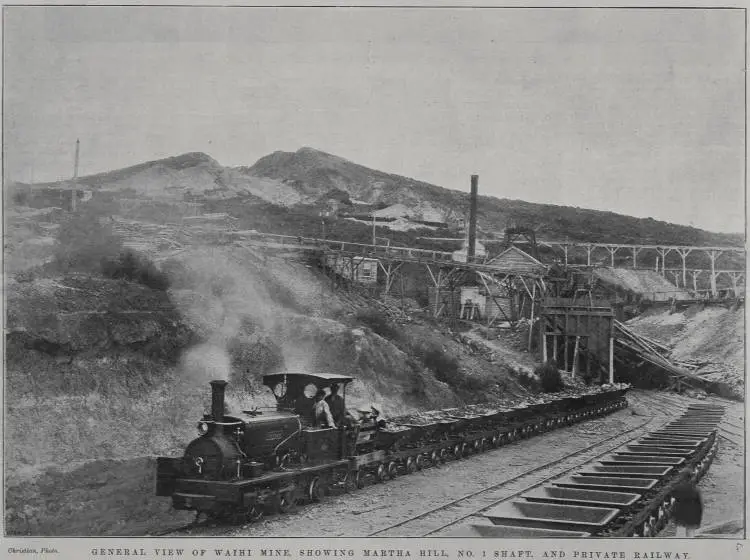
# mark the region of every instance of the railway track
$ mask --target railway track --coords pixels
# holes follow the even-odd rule
[[[662,417],[654,415],[640,424],[613,437],[606,437],[589,446],[564,455],[529,471],[476,491],[369,534],[368,536],[411,537],[423,537],[436,535],[472,517],[476,516],[502,502],[515,497],[550,480],[572,471],[612,451],[623,444],[652,430],[653,425]],[[441,520],[447,515],[451,516],[452,520],[447,523]],[[660,425],[666,424],[669,420],[664,420]]]
[[[641,391],[633,393],[643,399],[649,400],[656,405],[668,409],[673,413],[686,411],[688,403],[678,398],[662,394],[656,394],[652,392]],[[741,447],[745,445],[745,440],[744,427],[723,419],[718,427],[718,436],[736,446]],[[711,399],[712,404],[718,404],[726,406],[726,402],[718,399]]]
[[[689,403],[677,397],[671,397],[647,391],[637,391],[633,396],[652,410],[648,419],[612,437],[599,438],[592,444],[557,457],[533,469],[505,479],[416,514],[403,511],[409,517],[383,527],[371,526],[368,536],[403,537],[445,536],[461,526],[476,523],[478,516],[503,502],[511,501],[530,491],[598,459],[623,445],[663,426],[682,414]],[[736,445],[742,445],[739,425],[725,421],[716,435]],[[206,527],[216,526],[216,523],[192,523],[161,532],[157,536],[192,533]]]
[[[203,520],[198,522],[196,518],[196,521],[161,531],[156,533],[152,533],[153,536],[162,536],[186,534],[190,534],[194,531],[206,528],[216,527],[224,524],[215,520]],[[604,443],[613,441],[612,437],[607,437],[600,440],[594,444],[567,454],[561,457],[525,473],[524,476],[542,471],[562,462],[590,452]],[[454,462],[464,457],[464,451],[457,456],[448,456],[435,462],[428,463],[425,467],[431,467],[438,466],[446,461]],[[653,417],[628,430],[617,435],[614,439],[619,441],[624,436],[647,425],[653,422]],[[520,436],[501,446],[498,450],[525,441],[529,434],[526,437]],[[590,413],[581,413],[574,416],[582,421]],[[395,474],[389,478],[395,478],[400,475]],[[521,479],[521,475],[510,480]],[[623,407],[627,405],[623,400]],[[341,493],[340,489],[335,494]],[[486,491],[486,489],[479,491],[482,492]],[[506,484],[511,481],[505,481]]]
[[[477,517],[501,503],[512,500],[552,480],[568,474],[633,440],[653,430],[652,425],[664,426],[687,410],[687,403],[678,399],[642,391],[637,394],[641,401],[653,404],[654,415],[647,421],[613,438],[606,438],[586,448],[575,451],[518,476],[512,477],[457,499],[373,532],[368,536],[413,537],[444,536],[451,534],[447,530],[470,524]],[[717,434],[724,439],[736,445],[741,445],[744,440],[743,434],[734,431],[742,428],[733,423],[724,421]]]

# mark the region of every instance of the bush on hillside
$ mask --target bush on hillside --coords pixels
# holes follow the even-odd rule
[[[54,265],[60,271],[101,272],[103,259],[117,256],[123,249],[122,241],[114,232],[109,223],[100,221],[98,215],[90,211],[84,210],[70,216],[60,227],[54,249]]]
[[[556,392],[562,390],[564,386],[562,378],[560,373],[556,366],[553,362],[549,361],[535,368],[535,374],[539,377],[542,390],[547,393]]]
[[[357,313],[356,318],[360,323],[368,327],[374,332],[384,338],[392,340],[398,340],[400,336],[398,330],[392,325],[387,317],[382,313],[375,310],[364,310]]]
[[[419,371],[423,367],[431,371],[437,380],[445,383],[460,394],[474,400],[479,399],[491,389],[499,385],[498,379],[487,378],[473,375],[465,375],[460,369],[459,361],[455,357],[444,352],[440,348],[420,346],[409,350],[416,358],[409,358],[410,367],[415,371]]]
[[[470,394],[472,397],[476,398],[487,393],[492,387],[497,385],[497,382],[494,380],[476,376],[464,376],[458,384],[458,389]]]
[[[169,288],[170,282],[167,274],[159,270],[149,259],[130,250],[125,250],[115,257],[103,257],[101,264],[101,271],[104,276],[115,279],[124,279],[139,283],[153,289],[165,291]]]
[[[524,372],[520,372],[517,377],[517,379],[520,385],[534,392],[540,391],[541,387],[539,380],[535,377],[531,375]]]
[[[463,381],[463,379],[459,372],[459,364],[455,357],[446,354],[439,349],[435,348],[424,352],[423,358],[423,362],[426,367],[434,372],[437,379],[455,387],[460,386]]]
[[[411,382],[411,386],[408,390],[408,395],[414,397],[421,398],[426,395],[427,385],[423,376],[423,365],[417,360],[410,356],[406,358],[407,374]]]

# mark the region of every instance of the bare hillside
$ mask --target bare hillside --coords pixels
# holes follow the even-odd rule
[[[311,148],[302,148],[295,152],[275,152],[261,158],[251,167],[226,168],[204,153],[191,153],[80,178],[81,189],[92,191],[94,196],[106,193],[159,200],[223,200],[249,196],[284,208],[305,206],[317,218],[320,203],[331,200],[382,206],[402,204],[414,215],[429,220],[466,216],[469,203],[467,191],[444,188],[410,178],[368,168],[340,157]],[[640,219],[607,212],[481,196],[477,225],[485,232],[500,231],[513,222],[537,227],[539,237],[577,241],[636,243],[657,243],[679,245],[737,245],[743,242],[743,235],[713,233],[690,227],[657,221],[650,218]],[[33,189],[21,182],[9,186],[9,192],[17,202],[35,207],[60,206],[60,191],[72,189],[70,181],[34,185]],[[667,258],[678,264],[679,257],[672,255]],[[690,259],[701,259],[698,254]]]
[[[346,191],[352,199],[374,204],[403,204],[419,214],[422,206],[427,206],[431,212],[441,210],[444,218],[455,214],[462,217],[468,212],[469,198],[467,192],[440,187],[414,179],[371,169],[331,154],[306,147],[294,152],[275,152],[262,158],[251,167],[238,169],[249,175],[279,180],[307,192],[320,194],[336,189]],[[740,244],[743,236],[711,233],[694,228],[647,219],[632,218],[614,213],[560,206],[529,203],[522,201],[480,196],[478,226],[486,231],[497,231],[514,222],[538,226],[538,234],[554,239],[604,242],[686,244]]]
[[[671,358],[694,370],[698,374],[714,381],[722,381],[733,387],[737,397],[744,398],[745,376],[745,320],[744,307],[735,308],[694,306],[683,311],[655,310],[629,321],[628,325],[637,332],[660,341],[672,349]]]

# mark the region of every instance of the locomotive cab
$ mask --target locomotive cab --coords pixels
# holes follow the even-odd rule
[[[343,388],[340,394],[345,403],[346,386],[353,381],[352,377],[329,373],[290,373],[267,374],[263,378],[263,383],[271,389],[277,401],[277,411],[296,414],[299,418],[301,425],[301,451],[306,461],[314,464],[335,459],[342,459],[353,453],[356,440],[355,429],[344,425],[333,428],[316,426],[315,416],[313,411],[315,394],[320,390],[330,389],[334,384]]]
[[[313,397],[320,390],[328,389],[335,384],[343,387],[342,398],[346,387],[354,378],[335,374],[313,374],[283,373],[264,376],[263,383],[272,390],[277,402],[276,409],[236,411],[228,415],[225,404],[226,380],[211,381],[211,412],[203,416],[198,425],[199,436],[188,444],[182,458],[157,457],[156,495],[171,496],[175,509],[214,513],[237,507],[252,508],[257,501],[265,499],[253,489],[255,484],[270,485],[279,494],[287,490],[295,471],[335,464],[348,465],[349,457],[355,454],[359,426],[317,427],[313,412]]]

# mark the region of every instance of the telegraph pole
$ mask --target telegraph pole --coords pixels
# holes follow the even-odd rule
[[[76,210],[77,200],[77,185],[79,162],[80,139],[76,140],[75,158],[74,165],[73,182],[72,199],[72,203],[71,207],[73,212],[77,211]]]
[[[373,208],[372,217],[373,220],[372,225],[372,232],[373,246],[377,245],[376,244],[376,224],[375,215],[375,211]]]

